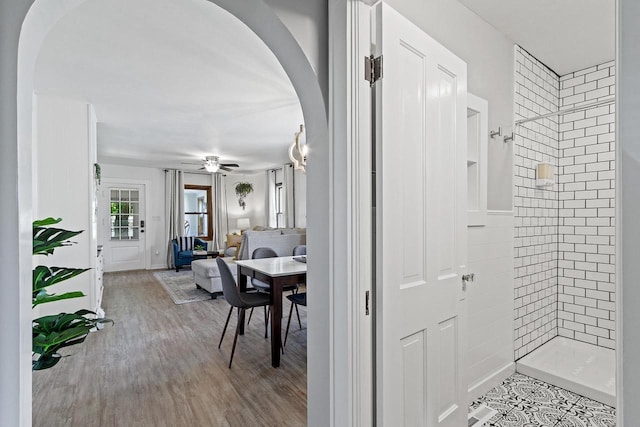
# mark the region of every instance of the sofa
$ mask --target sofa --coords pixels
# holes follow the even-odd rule
[[[280,256],[291,256],[295,246],[306,244],[306,229],[278,229],[262,231],[251,230],[245,231],[242,235],[242,240],[238,254],[238,259],[250,259],[254,250],[260,247],[270,247]],[[222,285],[218,268],[215,259],[203,259],[201,260],[194,260],[191,265],[195,282],[197,287],[207,290],[214,297],[222,294]],[[232,257],[226,257],[222,259],[228,263],[231,271],[236,279],[237,269],[234,263],[235,259]]]
[[[172,242],[174,257],[174,264],[177,272],[179,271],[180,267],[192,264],[193,258],[193,249],[200,246],[205,250],[207,250],[207,242],[195,237],[176,237]]]

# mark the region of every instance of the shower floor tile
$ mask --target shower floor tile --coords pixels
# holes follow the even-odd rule
[[[524,375],[516,373],[502,383],[471,403],[469,410],[473,410],[483,404],[499,412],[484,426],[509,427],[615,427],[616,423],[615,409],[602,403],[595,401],[572,392]]]

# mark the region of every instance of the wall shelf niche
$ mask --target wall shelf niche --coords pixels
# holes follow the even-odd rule
[[[488,101],[469,93],[467,104],[467,198],[468,226],[483,226],[486,224],[487,206],[487,154],[488,132]]]

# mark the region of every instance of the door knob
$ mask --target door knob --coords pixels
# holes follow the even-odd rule
[[[474,280],[475,274],[473,273],[468,273],[470,274],[466,274],[462,275],[462,290],[466,292],[467,288],[467,283],[469,282],[473,282]]]

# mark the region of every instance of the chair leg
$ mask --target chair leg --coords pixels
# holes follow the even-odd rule
[[[220,348],[229,322],[233,309],[233,307],[230,307],[230,310],[226,320],[222,335],[220,340],[218,348]]]
[[[296,305],[297,307],[297,304],[295,304],[292,302],[291,304],[289,316],[287,323],[286,331],[285,336],[283,347],[286,346],[286,343],[289,331],[291,320],[293,310],[293,306]]]
[[[267,306],[264,306],[265,327],[265,333],[264,338],[267,339],[268,337],[268,329],[269,313],[267,310]],[[253,308],[252,309],[253,311]]]
[[[296,314],[297,316],[297,321],[298,319],[300,329],[302,329],[301,321],[299,312],[298,305],[292,303],[292,306],[295,305]],[[296,289],[292,290],[292,294],[297,293],[298,293],[298,288],[294,288]]]
[[[249,317],[247,321],[247,325],[249,325],[251,320],[254,309],[252,306]]]
[[[231,369],[232,362],[234,355],[238,336],[241,323],[244,322],[245,310],[246,309],[240,309],[235,335],[230,358],[229,369]]]

